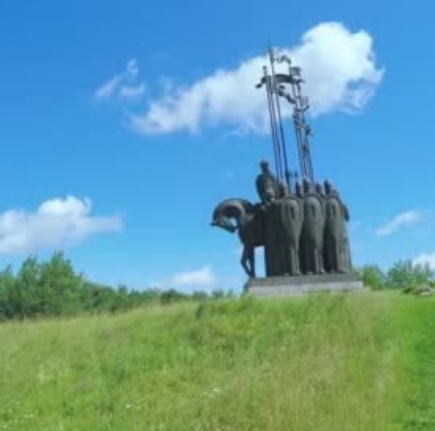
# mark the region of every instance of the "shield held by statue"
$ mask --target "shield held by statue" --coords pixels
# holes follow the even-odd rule
[[[324,273],[323,252],[324,231],[325,221],[325,210],[323,197],[315,192],[309,192],[303,198],[303,209],[304,219],[300,243],[300,256],[302,272],[305,274],[317,274]]]
[[[299,250],[299,244],[303,223],[303,211],[302,202],[297,196],[288,196],[272,202],[267,208],[265,220],[265,245],[266,273],[268,276],[285,275],[300,275]]]
[[[337,195],[331,194],[326,197],[325,202],[325,222],[324,245],[324,251],[325,267],[328,272],[332,272],[345,273],[350,271],[351,267],[351,263],[349,243],[346,224],[349,219],[348,210]]]

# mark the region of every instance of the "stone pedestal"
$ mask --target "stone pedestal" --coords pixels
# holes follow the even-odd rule
[[[363,282],[356,274],[322,274],[319,275],[283,276],[256,278],[251,279],[244,285],[244,291],[250,295],[260,297],[273,297],[298,296],[311,293],[326,292],[346,292],[350,291],[363,292]]]

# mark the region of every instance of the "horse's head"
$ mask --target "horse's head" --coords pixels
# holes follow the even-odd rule
[[[237,228],[237,226],[232,223],[231,220],[226,217],[216,217],[218,218],[214,218],[210,225],[214,227],[218,227],[227,230],[228,232],[232,233],[236,232]]]
[[[229,199],[220,203],[215,209],[213,213],[213,219],[210,226],[216,226],[226,230],[232,233],[236,232],[253,211],[253,205],[247,201],[240,199]]]

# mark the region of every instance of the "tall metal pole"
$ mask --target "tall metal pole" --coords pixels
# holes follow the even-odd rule
[[[281,109],[278,91],[278,83],[276,79],[275,66],[275,60],[276,62],[275,54],[273,48],[269,47],[269,55],[271,66],[273,84],[273,88],[274,96],[277,108],[278,119],[278,123],[280,134],[280,142],[282,150],[282,161],[284,172],[286,185],[290,189],[291,185],[289,168],[288,167],[288,163],[286,143],[284,131],[283,126]]]
[[[263,68],[265,83],[266,81],[266,92],[267,96],[270,124],[271,131],[273,144],[273,148],[275,164],[275,170],[279,180],[281,175],[279,162],[278,157],[278,143],[276,129],[275,117],[274,112],[273,101],[271,95],[271,88],[270,77],[267,71],[267,67]]]
[[[266,90],[268,102],[271,130],[274,152],[275,159],[276,163],[276,171],[277,177],[280,183],[283,183],[285,181],[284,174],[284,167],[282,149],[281,138],[278,127],[279,119],[277,109],[276,99],[274,85],[275,87],[275,82],[272,76],[269,75],[265,66],[264,71],[264,76],[262,81],[258,88],[263,84],[266,84]]]
[[[289,66],[289,73],[291,84],[294,101],[294,112],[293,117],[297,142],[299,151],[301,170],[302,175],[312,183],[315,181],[313,168],[309,144],[308,133],[310,129],[305,118],[305,112],[309,107],[303,103],[305,99],[302,95],[301,88],[302,77],[301,79],[299,68],[293,68]]]
[[[315,182],[313,165],[311,158],[309,138],[311,131],[305,117],[305,112],[309,107],[308,103],[306,98],[302,96],[301,85],[303,81],[300,68],[291,66],[291,61],[286,55],[276,57],[272,48],[269,48],[269,57],[271,68],[271,75],[269,75],[267,67],[263,68],[264,75],[261,81],[257,86],[258,89],[265,84],[266,88],[267,98],[276,172],[278,180],[284,184],[291,190],[292,175],[289,168],[287,148],[284,130],[280,98],[281,97],[285,98],[293,107],[293,119],[300,170],[301,177],[306,179],[313,183]],[[282,73],[276,74],[275,69],[275,62],[280,63],[284,61],[289,64],[288,75]],[[291,89],[291,93],[286,92],[285,88],[285,84],[290,84]]]

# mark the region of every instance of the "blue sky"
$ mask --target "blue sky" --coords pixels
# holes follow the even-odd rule
[[[113,284],[124,283],[139,288],[158,283],[198,287],[240,287],[244,279],[239,263],[237,237],[208,227],[214,205],[224,198],[240,196],[255,201],[254,181],[260,159],[272,157],[270,140],[262,124],[262,99],[254,87],[267,46],[271,44],[291,52],[307,73],[307,88],[315,113],[311,121],[316,134],[312,147],[316,177],[332,179],[352,211],[351,238],[355,264],[374,262],[386,267],[397,259],[426,259],[435,265],[435,223],[433,190],[435,153],[432,124],[435,66],[429,43],[435,39],[433,22],[434,8],[429,1],[391,2],[308,1],[303,3],[277,0],[265,2],[140,1],[136,0],[75,2],[17,0],[0,4],[0,136],[2,160],[0,178],[0,261],[18,263],[31,252],[44,257],[62,248],[78,267],[93,279]],[[292,131],[287,128],[291,146]]]

